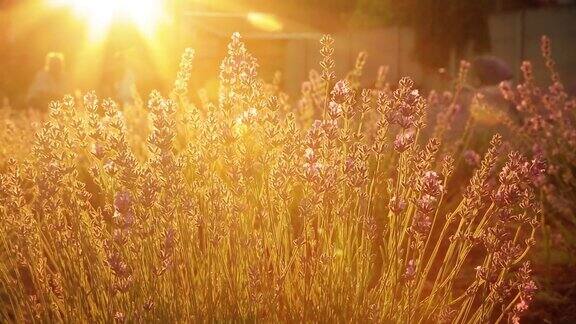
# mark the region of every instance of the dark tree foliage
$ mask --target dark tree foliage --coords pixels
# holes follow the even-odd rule
[[[426,66],[433,68],[445,66],[448,62],[450,54],[454,49],[459,57],[468,45],[472,43],[473,51],[483,51],[489,48],[487,17],[489,13],[495,6],[495,0],[476,0],[472,1],[452,0],[405,0],[401,1],[389,0],[300,0],[271,1],[267,2],[247,0],[247,3],[263,10],[268,10],[281,14],[285,17],[298,19],[327,32],[333,32],[350,28],[357,29],[370,28],[394,25],[405,25],[414,27],[417,33],[417,49],[416,56]]]
[[[494,5],[494,0],[457,1],[451,0],[419,0],[413,8],[410,19],[416,31],[417,43],[417,50],[416,54],[420,62],[431,68],[442,67],[447,64],[452,50],[456,50],[456,57],[462,57],[467,46],[471,45],[473,51],[477,53],[489,50],[490,44],[489,39],[488,16]]]
[[[294,18],[326,31],[332,32],[349,28],[369,28],[393,25],[412,26],[416,30],[417,47],[416,56],[422,64],[430,68],[444,67],[448,64],[451,53],[455,53],[457,57],[462,57],[468,47],[475,53],[481,53],[490,49],[488,22],[488,16],[496,10],[511,10],[528,7],[555,4],[557,0],[367,0],[294,0],[270,1],[246,0],[249,5],[275,12],[289,18]]]

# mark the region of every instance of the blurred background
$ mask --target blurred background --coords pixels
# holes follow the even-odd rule
[[[216,89],[219,63],[225,54],[226,45],[232,32],[239,31],[261,66],[260,75],[270,81],[276,71],[282,72],[282,85],[289,94],[298,95],[302,81],[308,78],[309,69],[318,69],[319,55],[319,38],[326,32],[335,37],[337,71],[341,76],[352,68],[359,52],[366,51],[368,55],[366,70],[362,82],[368,85],[375,80],[377,68],[382,65],[389,65],[389,79],[394,80],[405,75],[413,77],[419,86],[425,88],[443,78],[437,71],[442,67],[447,75],[455,75],[460,59],[474,60],[487,57],[497,61],[509,76],[516,79],[522,59],[534,60],[536,77],[544,76],[543,66],[539,59],[539,37],[544,34],[550,36],[561,77],[573,92],[576,81],[576,0],[477,0],[473,1],[447,0],[234,0],[0,0],[0,98],[16,107],[31,105],[34,95],[48,84],[70,92],[95,89],[103,96],[122,97],[133,84],[143,94],[154,88],[165,90],[170,87],[183,49],[190,46],[196,49],[193,86],[197,88]]]

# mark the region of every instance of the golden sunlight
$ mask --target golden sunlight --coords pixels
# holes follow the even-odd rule
[[[257,12],[249,12],[247,15],[247,19],[251,24],[260,29],[265,31],[272,32],[277,32],[283,30],[283,25],[275,16],[268,14]]]
[[[49,0],[52,5],[63,6],[69,6],[73,12],[86,21],[89,27],[91,36],[97,38],[101,38],[105,36],[111,25],[114,21],[120,19],[129,21],[137,26],[142,33],[148,35],[153,33],[157,28],[160,21],[164,15],[164,8],[162,0]]]

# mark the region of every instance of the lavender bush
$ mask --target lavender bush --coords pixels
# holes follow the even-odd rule
[[[526,256],[533,245],[538,218],[533,184],[544,172],[538,160],[529,160],[513,150],[505,156],[500,136],[494,136],[486,153],[473,159],[478,165],[470,180],[451,181],[456,161],[439,139],[422,137],[428,102],[406,77],[395,86],[386,83],[382,68],[374,88],[361,88],[358,81],[366,56],[361,54],[354,70],[345,79],[335,79],[332,38],[323,37],[321,71],[312,72],[295,107],[275,82],[267,83],[257,76],[257,61],[247,50],[238,34],[233,35],[220,70],[220,85],[217,101],[204,96],[198,105],[186,99],[194,52],[186,50],[173,92],[166,96],[154,91],[147,100],[120,109],[112,100],[102,100],[90,92],[79,101],[70,96],[52,104],[46,123],[34,130],[36,137],[16,136],[15,129],[0,131],[8,148],[0,151],[0,319],[10,322],[187,322],[191,321],[340,322],[457,322],[518,321],[531,303],[536,288]]]

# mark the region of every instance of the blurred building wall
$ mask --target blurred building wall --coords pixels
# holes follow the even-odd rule
[[[489,54],[502,58],[508,63],[518,79],[520,63],[527,58],[533,62],[536,77],[544,83],[548,80],[540,53],[540,37],[547,34],[552,40],[552,50],[562,79],[566,85],[576,84],[576,7],[560,7],[556,8],[537,8],[492,15],[489,20],[492,49]],[[337,78],[343,78],[353,67],[358,53],[365,51],[368,55],[362,82],[369,86],[375,79],[378,66],[389,65],[388,79],[393,82],[403,76],[410,76],[421,86],[431,86],[435,83],[436,71],[428,70],[419,63],[414,55],[415,35],[412,29],[404,27],[391,27],[379,29],[355,31],[335,34],[335,55]],[[289,93],[294,95],[299,93],[301,82],[306,79],[310,69],[320,70],[319,36],[288,40],[286,45],[284,71],[284,84]],[[457,58],[448,68],[452,75],[457,71]],[[465,59],[472,60],[474,55],[470,53]]]
[[[395,80],[404,75],[409,75],[417,80],[422,79],[423,71],[413,55],[415,43],[414,31],[404,27],[392,27],[388,28],[340,33],[333,35],[335,51],[334,55],[336,75],[337,79],[344,78],[354,67],[358,55],[362,52],[367,52],[367,59],[362,78],[362,84],[371,85],[376,79],[378,68],[383,65],[389,67],[388,79]],[[321,46],[319,42],[321,36],[319,33],[316,38],[310,37],[302,39],[288,41],[285,61],[284,74],[285,85],[288,92],[292,94],[298,93],[302,81],[306,79],[310,70],[314,69],[318,71],[321,69],[319,64],[321,57],[319,53]]]
[[[536,80],[548,80],[545,67],[540,52],[540,37],[547,34],[552,40],[552,54],[557,64],[557,68],[564,83],[568,85],[576,83],[576,7],[559,7],[552,8],[533,9],[493,15],[490,19],[489,23],[492,42],[492,53],[504,59],[512,66],[517,78],[519,77],[519,66],[523,60],[529,60],[533,63]]]

